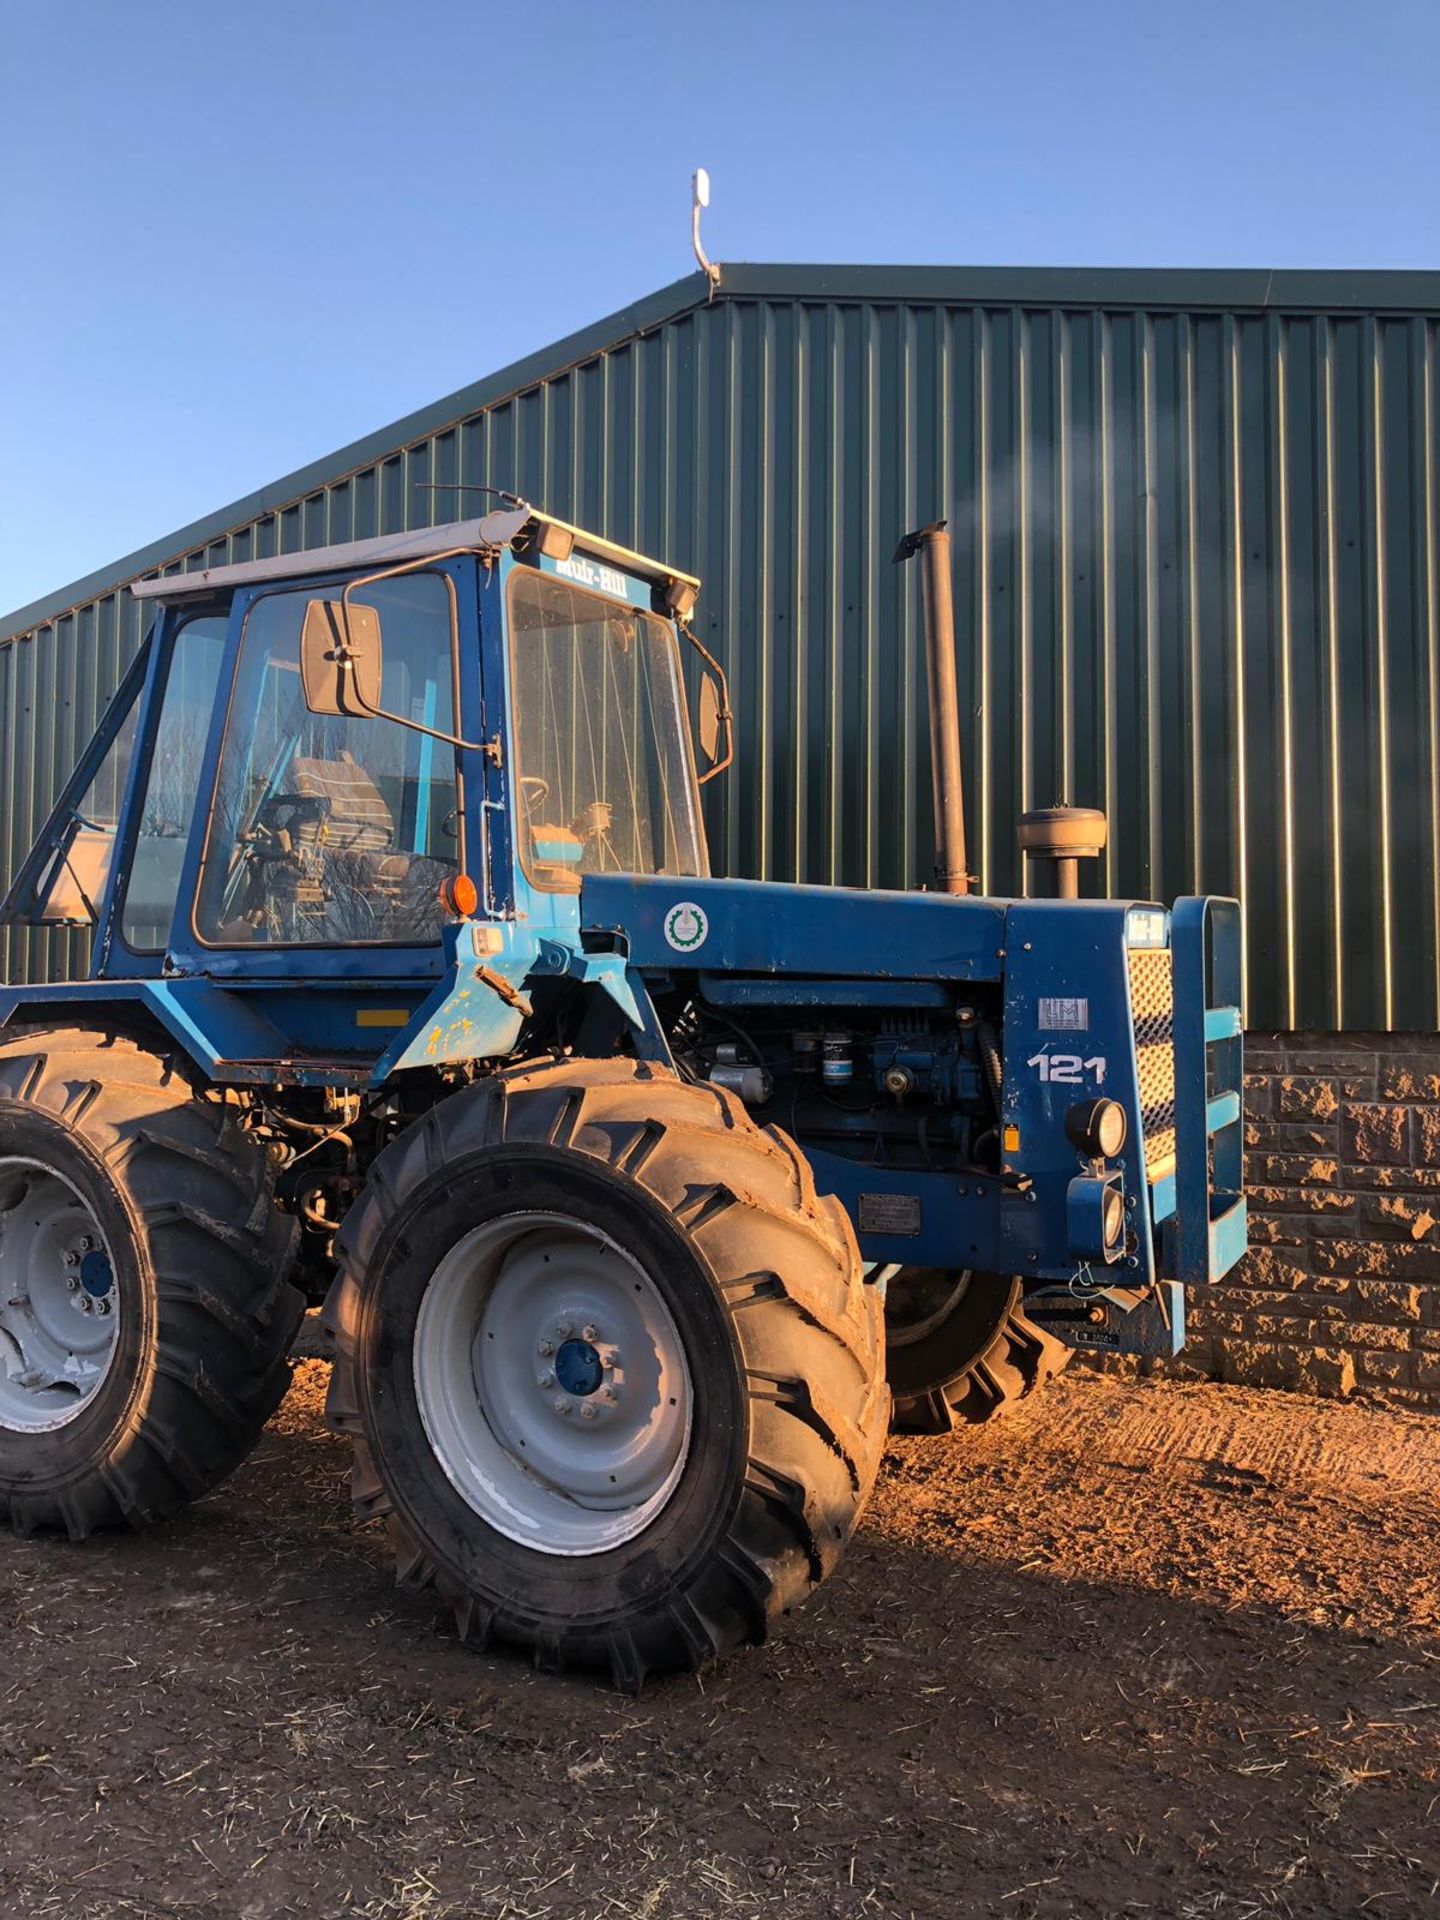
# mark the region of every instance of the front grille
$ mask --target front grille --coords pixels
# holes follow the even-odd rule
[[[1128,949],[1128,964],[1147,1175],[1152,1181],[1170,1170],[1176,1151],[1173,992],[1171,952],[1167,949]]]

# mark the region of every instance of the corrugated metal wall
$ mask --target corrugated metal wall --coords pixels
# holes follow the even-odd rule
[[[1112,846],[1093,887],[1162,898],[1195,888],[1241,892],[1247,908],[1249,1020],[1290,1028],[1440,1027],[1440,611],[1435,314],[1140,301],[984,301],[887,293],[885,271],[853,270],[875,293],[833,292],[824,272],[768,292],[765,270],[728,269],[726,291],[587,355],[556,355],[560,370],[262,515],[193,553],[191,564],[285,551],[452,517],[455,499],[421,486],[457,480],[511,487],[560,514],[703,575],[702,629],[728,663],[739,717],[738,770],[706,789],[718,871],[890,887],[928,876],[931,828],[917,578],[890,562],[900,532],[946,513],[954,534],[972,862],[990,892],[1024,890],[1013,825],[1022,808],[1063,798],[1107,809]],[[4,856],[22,852],[140,633],[135,604],[111,592],[0,651]],[[11,933],[2,958],[11,976],[73,970],[84,958],[78,938]]]

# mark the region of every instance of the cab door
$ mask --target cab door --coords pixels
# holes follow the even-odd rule
[[[476,657],[473,571],[465,561],[436,561],[386,575],[238,588],[232,618],[233,675],[201,781],[210,799],[203,828],[194,835],[179,893],[188,910],[176,916],[168,972],[225,980],[423,979],[441,972],[442,886],[465,866],[474,826],[466,818],[462,729],[475,723],[478,693],[462,686],[459,659]],[[307,707],[299,657],[308,608],[317,600],[337,601],[343,588],[353,606],[370,609],[383,639],[382,716],[317,712]]]

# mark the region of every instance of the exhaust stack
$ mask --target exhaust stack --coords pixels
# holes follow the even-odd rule
[[[1054,897],[1065,900],[1079,899],[1078,860],[1097,857],[1107,845],[1107,821],[1104,812],[1095,809],[1060,804],[1023,813],[1018,826],[1019,842],[1025,858],[1052,865]]]
[[[922,599],[926,654],[934,809],[936,885],[939,891],[953,895],[967,895],[970,887],[965,838],[950,540],[944,519],[902,537],[894,557],[897,564],[919,554],[922,568]]]

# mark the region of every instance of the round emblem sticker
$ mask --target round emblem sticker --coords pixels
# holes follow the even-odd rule
[[[687,953],[699,948],[705,940],[708,932],[708,920],[705,911],[697,903],[682,901],[669,910],[664,919],[663,929],[666,942],[676,951]]]

